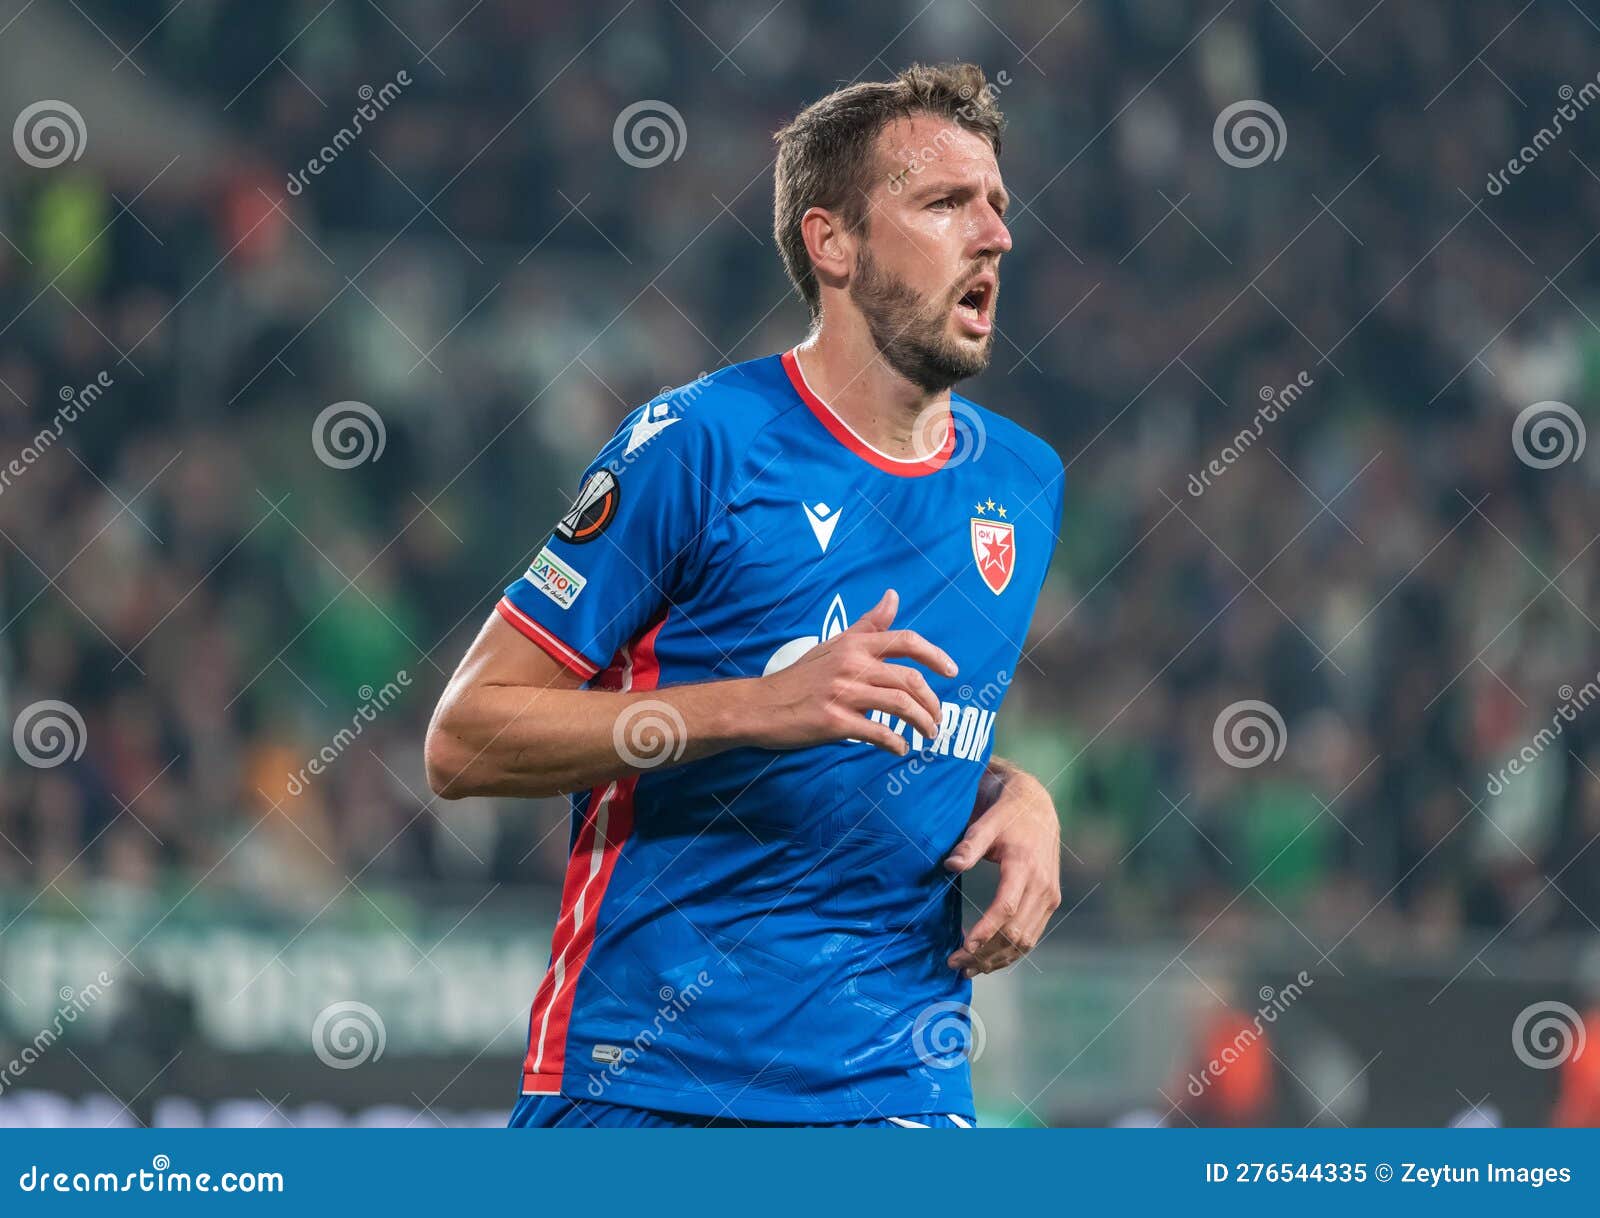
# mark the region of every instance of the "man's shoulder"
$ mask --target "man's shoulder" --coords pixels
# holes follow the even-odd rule
[[[1012,419],[956,393],[951,393],[952,410],[956,418],[958,429],[971,427],[972,459],[981,459],[983,453],[992,448],[1004,453],[1029,469],[1042,485],[1048,485],[1061,477],[1064,471],[1064,462],[1051,444]]]
[[[730,365],[673,388],[665,389],[640,407],[634,408],[624,419],[609,447],[608,456],[634,455],[661,439],[663,448],[737,452],[765,427],[796,404],[778,357],[774,355]]]

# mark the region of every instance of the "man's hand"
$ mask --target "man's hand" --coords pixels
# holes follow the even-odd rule
[[[986,857],[1000,866],[999,882],[993,902],[967,934],[963,947],[950,956],[947,963],[968,978],[1002,969],[1017,961],[1038,943],[1052,912],[1060,906],[1060,826],[1053,802],[1041,783],[1005,761],[992,761],[966,833],[945,861],[946,869],[961,874]],[[998,782],[998,794],[991,789]]]
[[[788,749],[848,739],[860,739],[901,757],[910,751],[909,742],[886,724],[865,718],[873,709],[904,719],[930,742],[938,737],[942,704],[919,669],[888,661],[898,658],[909,659],[947,678],[958,674],[954,660],[914,631],[890,629],[898,607],[898,594],[890,588],[874,608],[837,636],[815,647],[789,667],[753,683],[751,715],[757,744],[767,748]]]
[[[430,788],[445,799],[482,795],[536,797],[585,789],[655,764],[682,764],[738,747],[789,749],[849,739],[864,740],[902,757],[911,746],[886,724],[866,718],[873,709],[901,717],[931,742],[938,736],[942,707],[921,670],[889,660],[905,658],[947,678],[958,674],[952,658],[913,631],[891,629],[899,601],[891,589],[869,613],[836,637],[818,645],[790,667],[768,676],[686,684],[641,692],[579,689],[580,678],[493,612],[445,690],[429,728],[425,754]],[[644,759],[623,752],[618,738],[639,704],[670,725],[661,749]]]

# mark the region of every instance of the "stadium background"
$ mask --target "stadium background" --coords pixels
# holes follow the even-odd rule
[[[995,364],[969,392],[1051,439],[1069,465],[1066,536],[998,730],[998,748],[1049,779],[1064,821],[1064,908],[1032,960],[978,986],[975,1079],[994,1123],[1543,1123],[1597,1118],[1600,726],[1595,694],[1600,455],[1582,451],[1600,377],[1599,7],[1591,0],[1499,4],[965,0],[694,2],[0,0],[0,191],[0,572],[0,1124],[503,1121],[567,844],[562,801],[435,803],[421,775],[421,734],[445,675],[625,411],[705,370],[789,346],[805,325],[770,243],[770,133],[809,98],[922,58],[981,62],[1010,121],[1003,167],[1016,204]]]

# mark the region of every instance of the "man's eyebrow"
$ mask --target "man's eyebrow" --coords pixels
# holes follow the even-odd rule
[[[942,196],[958,196],[964,198],[976,197],[981,191],[968,181],[934,178],[922,182],[917,189],[912,192],[912,197],[916,199],[929,199]]]

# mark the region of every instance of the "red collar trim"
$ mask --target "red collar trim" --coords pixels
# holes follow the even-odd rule
[[[917,477],[936,472],[946,464],[955,447],[956,434],[952,416],[946,413],[946,438],[939,451],[925,458],[897,458],[878,450],[857,433],[811,390],[798,363],[795,348],[781,354],[782,364],[796,393],[833,437],[853,453],[881,470],[898,476]]]

